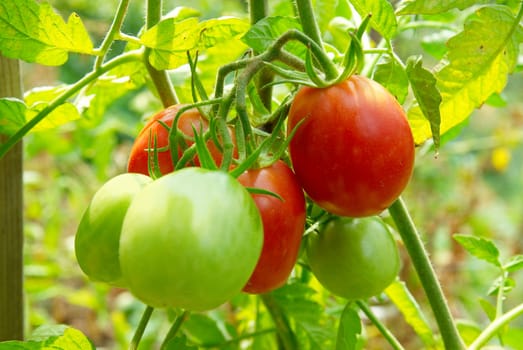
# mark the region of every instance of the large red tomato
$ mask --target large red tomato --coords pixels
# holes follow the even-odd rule
[[[255,269],[244,289],[245,292],[256,294],[267,292],[283,285],[289,276],[296,262],[304,228],[306,215],[304,194],[293,172],[283,161],[278,161],[267,167],[249,170],[239,176],[238,180],[246,187],[250,187],[264,189],[279,195],[282,199],[266,194],[251,194],[260,212],[264,229],[264,242],[262,252]]]
[[[294,170],[302,186],[312,200],[329,212],[342,216],[359,217],[377,214],[390,206],[407,185],[413,169],[415,149],[412,133],[403,109],[395,99],[384,87],[365,77],[353,75],[344,82],[325,88],[304,87],[297,93],[290,109],[288,121],[288,132],[292,130],[301,122],[290,144],[290,154]]]
[[[150,139],[152,140],[156,137],[158,152],[158,164],[162,174],[171,173],[174,169],[170,152],[168,148],[169,144],[168,136],[169,132],[160,122],[160,121],[171,127],[174,119],[177,113],[183,105],[178,104],[169,107],[159,112],[150,119],[140,132],[135,140],[129,156],[128,165],[128,172],[149,175],[148,166],[148,160],[152,153],[148,151]],[[208,122],[201,115],[197,109],[191,109],[181,114],[178,120],[177,127],[184,134],[189,137],[194,137],[194,132],[193,128],[198,131],[208,129]],[[209,140],[207,144],[212,157],[219,166],[222,159],[222,154],[213,141]],[[197,155],[193,161],[196,166],[200,165]],[[187,140],[186,142],[187,146],[193,145],[193,141]],[[178,153],[180,157],[183,151],[178,147]],[[231,137],[235,138],[232,132]]]

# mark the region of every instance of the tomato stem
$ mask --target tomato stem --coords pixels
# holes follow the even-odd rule
[[[169,341],[174,338],[178,331],[181,327],[183,323],[184,322],[189,318],[190,312],[186,310],[183,313],[176,318],[168,332],[160,348],[161,349],[165,349]]]
[[[100,68],[111,45],[119,33],[123,23],[128,7],[130,0],[121,0],[118,6],[117,11],[114,18],[109,30],[106,35],[99,49],[100,55],[96,59],[94,65],[96,69]]]
[[[278,338],[282,345],[285,350],[293,350],[298,349],[298,345],[296,337],[291,327],[288,319],[285,313],[277,303],[273,296],[269,293],[265,293],[260,295],[260,297],[266,308],[270,314],[275,324]]]
[[[359,300],[360,301],[356,301],[357,306],[359,307],[368,318],[376,327],[389,343],[393,349],[398,350],[404,350],[404,348],[401,344],[389,330],[378,318],[373,312],[367,303],[363,301]]]
[[[437,322],[446,349],[450,349],[457,350],[466,348],[458,332],[437,276],[426,251],[420,236],[404,202],[400,196],[389,208],[389,212],[395,223],[399,233],[412,261],[429,301]]]
[[[154,310],[154,308],[150,306],[147,306],[143,313],[137,328],[136,329],[130,344],[129,349],[130,350],[134,350],[138,349],[138,346],[144,333],[146,327]]]

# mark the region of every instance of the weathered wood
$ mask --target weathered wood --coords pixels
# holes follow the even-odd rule
[[[22,159],[23,161],[22,142],[18,142],[0,161],[0,341],[9,340],[21,340],[24,334],[23,281],[23,185],[22,180],[23,170]],[[22,97],[22,88],[19,65],[18,61],[0,56],[0,97]],[[0,135],[0,142],[5,142],[6,136]]]

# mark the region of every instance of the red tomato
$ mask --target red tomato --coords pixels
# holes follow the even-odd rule
[[[159,121],[163,122],[170,127],[179,109],[185,105],[178,104],[169,107],[159,112],[150,119],[140,132],[135,140],[129,156],[128,167],[128,172],[149,175],[148,166],[148,157],[153,154],[147,150],[149,147],[149,138],[157,138],[157,149],[165,148],[167,149],[158,152],[158,164],[162,174],[171,173],[174,169],[170,152],[167,148],[169,144],[168,137],[169,132]],[[208,128],[208,123],[201,115],[197,109],[190,109],[180,115],[177,125],[178,129],[184,134],[190,137],[194,137],[193,126],[198,132],[201,128],[205,132]],[[222,159],[222,154],[212,140],[208,140],[207,146],[215,162],[219,165]],[[197,155],[193,160],[196,166],[200,165]],[[188,146],[193,145],[192,141],[186,140]],[[183,153],[179,148],[179,157]],[[231,134],[234,143],[234,133]]]
[[[264,229],[264,243],[261,256],[253,273],[243,290],[248,293],[258,294],[267,292],[283,285],[289,276],[296,262],[304,229],[306,215],[304,194],[292,170],[282,161],[278,161],[267,167],[249,170],[239,176],[238,180],[246,187],[260,188],[278,194],[283,200],[270,195],[251,194],[260,212]]]
[[[293,130],[302,121],[290,143],[290,154],[294,170],[305,191],[313,201],[326,210],[339,216],[361,217],[377,214],[390,206],[402,192],[408,183],[413,169],[415,149],[412,133],[404,112],[398,102],[384,87],[365,77],[352,75],[347,81],[325,88],[303,87],[295,97],[290,110],[288,120],[288,131]]]

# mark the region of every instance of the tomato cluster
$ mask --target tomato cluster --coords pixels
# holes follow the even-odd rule
[[[381,85],[361,76],[352,76],[345,81],[326,88],[303,87],[295,96],[288,115],[289,153],[291,166],[281,159],[264,166],[253,166],[235,178],[226,172],[201,168],[198,154],[176,171],[173,156],[181,157],[185,149],[193,144],[195,133],[206,133],[210,124],[197,109],[186,109],[182,104],[169,107],[152,117],[137,136],[130,153],[127,173],[113,178],[97,192],[81,220],[75,241],[77,257],[81,268],[90,278],[126,287],[143,302],[156,307],[180,307],[191,310],[207,310],[216,307],[241,291],[254,294],[265,293],[284,285],[294,269],[300,251],[304,251],[311,270],[320,282],[334,294],[351,299],[366,298],[380,293],[397,275],[399,267],[397,247],[389,229],[377,215],[397,199],[409,181],[414,164],[414,143],[408,122],[400,105]],[[306,217],[307,203],[321,207],[329,220],[313,223]],[[204,143],[216,165],[223,159],[221,147],[214,136]],[[319,228],[307,236],[304,249],[300,250],[306,222]],[[182,140],[171,146],[174,122]],[[150,175],[153,166],[160,171]],[[160,176],[154,180],[147,175]]]

